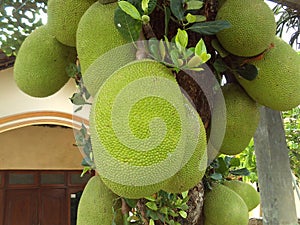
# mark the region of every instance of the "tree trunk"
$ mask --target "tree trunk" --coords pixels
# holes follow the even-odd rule
[[[282,120],[280,112],[272,110],[266,107],[261,107],[261,118],[259,126],[254,137],[256,158],[257,160],[257,166],[259,182],[259,186],[263,216],[263,225],[294,225],[298,224],[294,197],[288,152]]]

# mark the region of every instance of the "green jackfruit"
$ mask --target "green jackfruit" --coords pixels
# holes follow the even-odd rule
[[[212,190],[206,192],[205,195],[203,212],[206,220],[212,225],[248,225],[248,209],[246,204],[240,196],[235,192],[229,188],[221,184],[214,185]]]
[[[135,50],[134,46],[130,43],[130,44],[123,45],[112,49],[100,56],[91,64],[83,75],[83,80],[84,84],[88,91],[94,97],[98,91],[107,78],[111,75],[118,69],[130,62],[135,61]]]
[[[241,197],[245,202],[247,206],[249,211],[253,210],[260,202],[260,196],[258,192],[249,184],[244,182],[234,180],[232,181],[226,181],[225,180],[224,185],[228,187],[234,191],[239,195],[241,196]]]
[[[122,224],[122,217],[120,209],[121,207],[121,203],[119,197],[110,191],[104,184],[101,180],[99,176],[93,176],[88,182],[83,192],[79,202],[77,216],[77,225],[111,225],[114,219],[117,225]],[[115,212],[112,210],[115,209]]]
[[[217,13],[216,20],[227,20],[231,25],[230,29],[225,29],[217,33],[217,37],[222,46],[229,52],[235,55],[240,56],[249,57],[257,55],[261,53],[268,48],[273,41],[276,30],[276,24],[273,12],[265,2],[261,0],[226,0]]]
[[[292,109],[300,104],[300,55],[288,44],[276,36],[274,43],[274,47],[265,53],[263,59],[251,62],[258,68],[258,75],[253,81],[249,81],[237,75],[238,82],[242,85],[245,90],[255,101],[272,109],[280,111],[284,111]]]
[[[247,94],[238,84],[231,83],[226,85],[221,88],[225,99],[226,109],[216,102],[214,103],[213,114],[226,116],[226,127],[225,134],[220,150],[221,153],[229,155],[233,155],[237,154],[241,152],[247,147],[255,132],[259,122],[259,107]],[[222,120],[224,118],[216,118],[216,128],[218,125],[218,119]]]
[[[186,110],[180,89],[174,77],[168,68],[153,60],[139,60],[128,64],[114,72],[103,84],[95,97],[90,118],[90,129],[96,167],[106,185],[118,195],[129,198],[139,198],[151,195],[161,189],[163,181],[171,177],[179,171],[185,151],[185,147],[187,132]]]
[[[47,24],[51,33],[51,34],[55,36],[57,40],[66,45],[74,47],[76,46],[76,33],[79,21],[84,13],[96,0],[49,0],[47,6],[48,6],[47,11],[48,19]]]
[[[164,186],[163,190],[174,193],[180,193],[188,190],[196,185],[200,182],[204,175],[207,165],[207,155],[206,132],[202,121],[198,113],[188,100],[184,96],[187,114],[189,131],[188,135],[185,149],[185,153],[186,161],[182,168],[174,176],[167,180]]]
[[[81,68],[82,73],[84,74],[88,67],[100,56],[110,50],[121,45],[126,44],[126,42],[119,33],[114,24],[114,11],[117,7],[117,3],[112,3],[103,5],[99,2],[95,2],[84,14],[79,22],[76,37],[76,46],[80,62]]]
[[[29,35],[22,44],[17,56],[14,67],[14,78],[18,87],[27,94],[34,97],[46,97],[55,93],[65,85],[69,79],[69,77],[66,71],[66,67],[71,63],[75,63],[76,59],[76,49],[71,47],[66,46],[57,41],[55,37],[49,33],[47,25],[38,28]]]

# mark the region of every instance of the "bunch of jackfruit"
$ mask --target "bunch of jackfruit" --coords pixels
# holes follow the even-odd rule
[[[90,117],[90,129],[94,160],[98,175],[90,180],[85,189],[78,210],[78,224],[92,225],[109,224],[114,220],[121,224],[121,216],[112,210],[115,206],[120,207],[119,196],[136,199],[145,197],[161,190],[174,193],[180,193],[193,187],[203,178],[207,165],[207,139],[206,131],[197,111],[182,93],[178,84],[169,67],[151,59],[136,60],[136,46],[124,40],[116,28],[114,22],[114,12],[118,3],[106,3],[94,0],[48,0],[48,23],[39,28],[26,38],[20,49],[15,62],[14,75],[18,87],[24,92],[33,97],[48,97],[62,88],[69,79],[66,70],[67,66],[79,59],[84,84],[93,97],[93,102]],[[258,69],[258,76],[252,82],[236,74],[237,82],[224,85],[217,91],[222,92],[224,99],[217,98],[213,103],[212,115],[219,115],[214,120],[214,129],[222,130],[224,117],[226,118],[225,136],[216,152],[229,155],[237,155],[247,147],[258,125],[259,119],[259,106],[263,105],[278,110],[290,109],[300,104],[300,57],[289,45],[275,36],[276,25],[273,13],[263,0],[226,0],[221,3],[216,19],[229,21],[232,26],[219,32],[216,36],[221,46],[230,54],[238,58],[244,58]],[[247,184],[232,181],[212,186],[212,190],[207,192],[204,204],[205,225],[246,225],[248,221],[248,211],[252,210],[259,202],[258,193]],[[210,137],[213,141],[221,137]],[[221,103],[225,100],[226,109]]]

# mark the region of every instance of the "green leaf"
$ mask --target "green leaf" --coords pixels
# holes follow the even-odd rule
[[[228,67],[227,66],[223,61],[222,59],[218,58],[217,58],[213,64],[214,67],[217,72],[218,73],[222,73],[226,71]]]
[[[157,211],[158,209],[158,208],[155,202],[147,202],[146,205],[148,208],[154,211]]]
[[[197,19],[197,17],[196,16],[191,14],[192,13],[188,13],[186,16],[186,21],[187,19],[188,23],[195,23]]]
[[[70,99],[73,104],[78,105],[84,105],[86,102],[82,95],[79,93],[74,93],[72,97]]]
[[[203,54],[201,53],[206,53],[207,51],[205,44],[202,38],[198,41],[198,42],[195,47],[195,55],[200,56]]]
[[[147,14],[148,14],[149,1],[151,0],[142,0],[142,9],[146,15]]]
[[[171,209],[169,212],[169,214],[173,217],[177,217],[179,214],[175,212],[175,211]]]
[[[250,173],[248,169],[247,168],[243,168],[241,169],[234,170],[232,171],[228,171],[232,174],[238,176],[246,176],[250,175]]]
[[[205,52],[203,52],[200,57],[202,61],[202,63],[204,63],[208,61],[211,57],[211,55]]]
[[[169,22],[171,17],[171,12],[169,8],[169,7],[164,6],[164,12],[165,16],[164,18],[165,28],[165,32],[164,30],[165,35],[167,35],[169,26]],[[166,38],[166,36],[164,37]]]
[[[241,166],[240,165],[240,159],[238,158],[232,158],[230,162],[230,166],[235,167]]]
[[[188,196],[188,192],[190,191],[184,191],[186,192],[182,192],[181,194],[183,198],[186,198]]]
[[[220,156],[217,160],[218,163],[216,164],[218,165],[215,171],[221,174],[223,174],[227,172],[228,171],[228,167],[225,160],[221,157]]]
[[[244,64],[244,65],[237,68],[235,70],[240,76],[249,81],[250,81],[254,80],[257,76],[258,75],[258,71],[256,67],[257,66],[255,66],[251,64]]]
[[[88,166],[85,166],[83,169],[82,173],[81,173],[80,177],[83,177],[87,172],[91,170],[92,169]]]
[[[163,62],[166,56],[166,49],[164,43],[163,39],[162,41],[161,39],[159,42],[159,50],[161,57],[161,59]]]
[[[149,225],[155,225],[154,221],[155,220],[151,219],[150,218]]]
[[[165,215],[168,215],[168,207],[164,206],[161,208],[160,208],[159,212],[160,212]]]
[[[182,211],[179,211],[180,216],[183,218],[187,218],[187,213],[185,211],[181,210]]]
[[[127,1],[120,1],[119,0],[118,5],[123,11],[134,19],[138,20],[142,20],[141,16],[139,12],[136,7],[129,2]]]
[[[115,26],[119,32],[123,37],[125,39],[130,42],[138,40],[138,39],[142,30],[142,23],[140,20],[136,20],[134,19],[123,11],[120,7],[116,7],[118,8],[115,11],[114,20]]]
[[[181,50],[182,50],[187,47],[188,41],[188,35],[186,31],[184,30],[179,29],[178,28],[177,33],[175,37],[175,43],[178,49]]]
[[[187,66],[190,68],[192,68],[200,66],[202,63],[202,61],[200,57],[196,55],[194,56],[188,61]]]
[[[181,209],[185,211],[188,210],[189,206],[185,203],[181,205],[180,208]]]
[[[81,161],[81,165],[85,167],[85,168],[88,167],[88,169],[91,164],[89,159],[87,158],[83,158],[82,163]]]
[[[156,200],[157,199],[152,196],[148,196],[143,198],[146,198],[144,199],[155,202]]]
[[[211,178],[215,180],[222,180],[223,178],[222,174],[218,173],[214,173],[210,175]]]
[[[202,8],[204,4],[203,1],[192,0],[187,2],[186,1],[187,6],[187,10],[197,10]]]
[[[232,25],[228,22],[223,20],[218,20],[214,21],[210,21],[206,22],[196,23],[189,27],[188,29],[201,34],[206,35],[214,35],[220,31],[224,29],[226,29],[230,27]]]
[[[184,5],[182,0],[170,0],[170,7],[171,11],[178,20],[182,21],[184,18],[184,14],[185,10],[184,9]]]

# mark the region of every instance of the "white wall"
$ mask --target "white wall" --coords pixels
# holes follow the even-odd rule
[[[21,91],[17,86],[13,78],[13,67],[5,70],[0,71],[0,133],[14,128],[20,126],[43,123],[58,124],[71,126],[74,121],[78,126],[84,121],[82,118],[88,119],[88,112],[84,115],[78,114],[76,118],[73,120],[73,105],[69,99],[76,90],[76,86],[74,80],[70,79],[68,83],[59,91],[53,95],[45,98],[36,98],[29,96]]]

